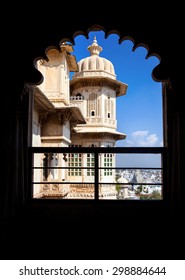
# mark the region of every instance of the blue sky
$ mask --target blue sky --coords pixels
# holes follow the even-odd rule
[[[95,35],[96,36],[97,42],[103,49],[100,56],[110,60],[114,66],[116,75],[118,80],[128,85],[127,91],[126,95],[117,98],[116,107],[117,105],[117,130],[127,135],[126,139],[117,142],[115,146],[132,147],[159,147],[163,146],[163,135],[162,112],[162,84],[153,80],[152,75],[152,71],[160,62],[158,57],[154,55],[146,59],[147,51],[146,47],[139,47],[134,51],[132,50],[133,46],[133,42],[130,40],[125,40],[119,45],[119,36],[116,34],[112,34],[105,39],[105,33],[101,31],[89,33],[89,39],[87,39],[82,35],[75,37],[74,53],[77,61],[90,55],[87,47],[92,44]],[[132,166],[134,164],[142,166],[155,167],[160,165],[158,155],[153,156],[145,155],[147,156],[136,155],[127,158],[127,166]]]

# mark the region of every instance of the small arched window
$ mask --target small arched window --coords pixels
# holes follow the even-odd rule
[[[83,100],[83,97],[81,93],[77,93],[76,96],[76,100]]]

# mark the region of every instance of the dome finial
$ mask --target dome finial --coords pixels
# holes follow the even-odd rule
[[[91,55],[99,55],[99,53],[103,50],[102,47],[99,46],[96,39],[96,36],[94,36],[94,39],[92,45],[88,46],[87,50],[88,49],[90,51]]]
[[[94,34],[94,37],[93,44],[97,44],[96,36]]]

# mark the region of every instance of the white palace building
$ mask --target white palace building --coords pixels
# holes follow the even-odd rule
[[[81,59],[77,64],[75,55],[72,55],[73,49],[72,45],[67,43],[62,43],[59,50],[52,48],[46,52],[47,60],[41,59],[37,60],[37,67],[43,76],[43,82],[38,86],[34,86],[34,96],[32,131],[32,147],[115,147],[117,140],[125,139],[126,135],[117,131],[116,108],[116,98],[126,94],[127,89],[127,85],[117,80],[113,64],[108,60],[99,55],[103,48],[97,44],[97,41],[95,36],[92,45],[87,46],[91,56]],[[33,193],[34,198],[58,197],[63,198],[77,198],[75,197],[89,198],[93,197],[93,185],[87,183],[94,181],[94,169],[84,169],[79,167],[93,167],[94,163],[94,158],[93,154],[81,154],[79,153],[65,154],[39,153],[34,155],[34,166],[39,167],[34,172],[34,181],[40,183],[34,184]],[[115,173],[114,169],[102,169],[100,172],[100,183],[102,183],[102,196],[115,195],[115,185],[103,187],[103,183],[108,182],[115,183]],[[115,154],[100,154],[100,162],[101,166],[108,167],[115,166]],[[70,72],[74,72],[72,79],[70,79]],[[79,185],[74,182],[80,182]]]

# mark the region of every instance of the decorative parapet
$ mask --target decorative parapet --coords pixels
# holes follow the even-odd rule
[[[106,77],[110,78],[114,80],[116,80],[116,76],[115,75],[108,72],[101,70],[103,71],[99,71],[95,70],[97,71],[90,70],[92,71],[88,70],[90,71],[80,72],[75,73],[74,78],[89,77]]]
[[[97,127],[101,126],[104,126],[116,129],[117,121],[118,120],[114,120],[109,118],[93,117],[87,117],[86,119],[85,117],[87,124],[87,125],[92,126],[97,126],[95,127],[99,126]]]

